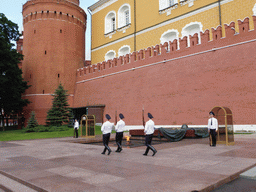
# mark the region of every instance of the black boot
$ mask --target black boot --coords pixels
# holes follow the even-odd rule
[[[142,155],[147,156],[148,153],[150,148],[148,146],[144,154]]]
[[[101,154],[105,154],[105,153],[107,149],[106,146]]]
[[[108,150],[108,154],[109,156],[111,152],[112,152],[108,145],[105,144],[105,148]]]
[[[118,147],[116,151],[117,152],[121,152],[122,151],[122,147],[121,147],[120,143],[117,142]]]
[[[149,145],[148,147],[153,151],[153,155],[151,156],[154,156],[157,152],[155,148],[153,146]]]

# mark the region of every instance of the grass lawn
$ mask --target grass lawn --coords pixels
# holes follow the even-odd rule
[[[68,137],[72,137],[74,134],[74,129],[72,128],[68,129],[70,130],[65,131],[47,132],[34,132],[26,133],[21,130],[14,130],[4,131],[0,131],[0,141],[4,141],[21,140],[40,139],[47,138],[51,138]],[[100,135],[102,134],[100,126],[95,126],[95,133],[96,135]],[[79,134],[80,136],[80,132],[79,130]]]

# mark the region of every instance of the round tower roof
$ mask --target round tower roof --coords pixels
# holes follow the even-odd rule
[[[79,6],[80,3],[79,0],[65,0],[75,4]],[[31,1],[32,0],[27,0],[27,2]]]
[[[66,0],[73,3],[75,4],[78,5],[80,4],[79,0]]]

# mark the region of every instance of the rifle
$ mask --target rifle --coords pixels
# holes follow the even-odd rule
[[[209,134],[209,141],[211,147],[212,145],[212,137],[210,133]]]
[[[144,113],[144,107],[143,105],[142,114],[142,121],[144,128],[145,126]]]
[[[115,126],[117,123],[117,111],[115,111]]]

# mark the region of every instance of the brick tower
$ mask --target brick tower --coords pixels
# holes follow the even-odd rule
[[[86,15],[83,9],[79,7],[79,0],[28,0],[23,6],[23,29],[24,27],[23,49],[24,59],[22,64],[23,76],[24,80],[28,81],[31,86],[23,96],[33,102],[24,109],[24,114],[27,121],[31,111],[35,111],[39,124],[45,124],[45,121],[47,113],[52,104],[52,94],[61,82],[65,89],[68,90],[69,97],[68,97],[70,106],[73,107],[73,102],[76,74],[76,70],[84,65],[85,57],[85,47]]]

